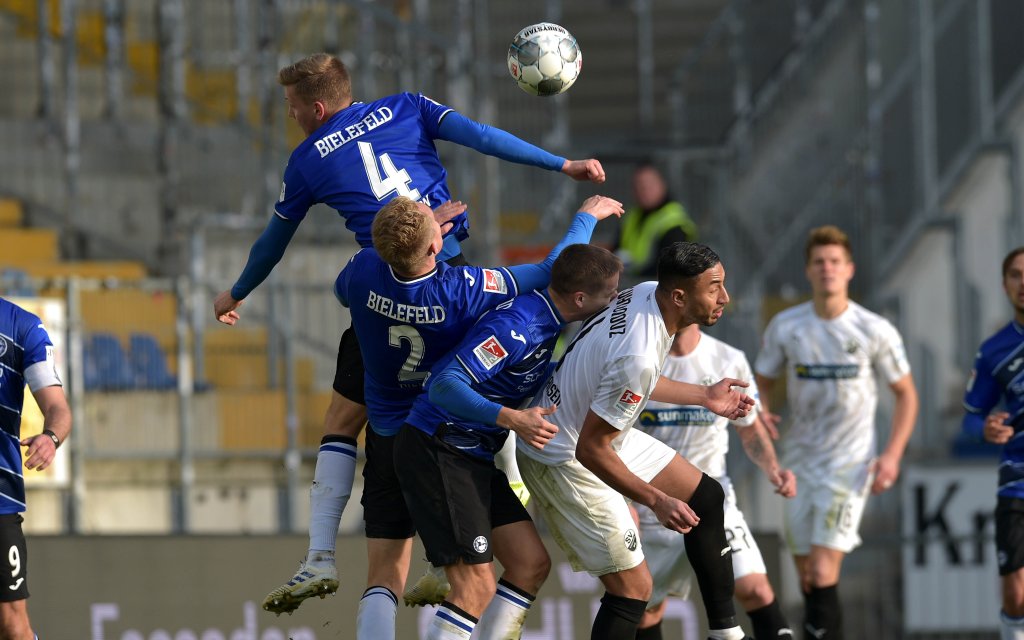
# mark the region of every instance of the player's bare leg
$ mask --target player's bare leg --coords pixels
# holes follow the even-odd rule
[[[1024,569],[1019,569],[1009,574],[1001,577],[1002,589],[1002,608],[1000,614],[1000,620],[1001,640],[1024,640]]]
[[[805,615],[804,626],[806,631],[816,637],[825,640],[834,640],[842,638],[842,620],[838,589],[841,566],[845,554],[841,551],[813,544],[809,554],[793,556],[796,566],[805,600]]]
[[[367,538],[368,564],[367,588],[361,597],[357,617],[357,640],[395,640],[395,621],[397,609],[397,599],[395,594],[402,592],[410,564],[413,538],[401,539]]]
[[[469,640],[481,614],[495,593],[496,585],[492,563],[470,564],[460,562],[444,567],[452,589],[445,601],[439,606],[428,627],[426,636],[427,640]]]
[[[356,441],[366,422],[366,408],[334,391],[325,417],[324,432],[317,458],[310,498],[309,548],[295,575],[287,582],[269,593],[263,601],[263,608],[274,613],[291,613],[306,599],[313,596],[323,597],[336,592],[339,584],[334,554],[340,520],[351,494],[357,460]]]
[[[492,532],[492,542],[495,556],[505,569],[496,587],[496,591],[480,617],[474,636],[480,640],[502,640],[521,637],[525,620],[540,588],[550,572],[551,560],[532,521],[525,520],[495,528]]]
[[[13,640],[33,640],[35,636],[31,628],[27,610],[27,601],[23,599],[7,602],[0,602],[0,637]]]

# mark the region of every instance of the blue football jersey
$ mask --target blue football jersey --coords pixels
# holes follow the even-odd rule
[[[545,291],[532,291],[502,305],[482,318],[452,352],[434,367],[435,374],[454,362],[465,370],[473,381],[472,388],[487,400],[517,409],[533,397],[549,376],[552,353],[564,323]],[[425,392],[416,400],[406,422],[432,435],[444,424],[442,439],[471,455],[491,460],[504,443],[510,431],[496,425],[471,422],[455,416],[432,403]]]
[[[53,346],[48,334],[37,316],[0,297],[0,427],[7,436],[0,444],[0,514],[25,512],[25,491],[22,470],[22,454],[20,444],[21,414],[23,407],[25,389],[27,382],[34,389],[59,381],[54,370]]]
[[[468,266],[453,267],[440,262],[430,274],[412,280],[400,279],[373,249],[363,249],[352,258],[338,277],[335,286],[336,296],[350,309],[365,368],[365,396],[370,426],[380,435],[393,435],[401,427],[432,366],[444,355],[453,348],[482,314],[515,296],[518,292],[516,280],[506,268],[491,269]]]
[[[372,247],[371,230],[372,220],[382,205],[399,194],[420,201],[434,208],[450,199],[445,170],[440,161],[434,143],[440,122],[451,109],[421,95],[402,93],[367,103],[357,102],[335,114],[292,152],[285,170],[279,200],[274,207],[278,216],[297,222],[302,221],[311,205],[322,202],[339,212],[361,247]],[[468,217],[464,212],[454,219],[453,236],[460,241],[468,236]],[[440,260],[453,256],[447,242]]]
[[[1012,321],[982,344],[976,358],[974,369],[964,397],[964,406],[968,413],[982,418],[992,412],[999,404],[1011,416],[1006,422],[1013,426],[1015,433],[1003,447],[999,472],[999,483],[998,496],[1024,498],[1024,327]]]

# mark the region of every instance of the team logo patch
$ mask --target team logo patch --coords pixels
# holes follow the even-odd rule
[[[488,539],[484,536],[477,536],[473,542],[473,547],[474,551],[481,554],[487,551],[488,547]]]
[[[489,370],[507,357],[508,353],[493,334],[473,349],[473,353],[482,366]]]
[[[0,335],[0,357],[6,354],[8,348],[7,339]]]
[[[704,386],[711,386],[715,383],[715,379],[710,376],[705,376],[701,379],[700,384]]]
[[[286,185],[283,181],[282,183],[279,197],[279,201],[282,202],[285,200],[286,192]]]
[[[636,532],[633,528],[626,531],[624,538],[624,544],[627,549],[631,552],[636,551],[638,543],[638,537]]]
[[[858,349],[859,345],[856,340],[850,338],[844,345],[844,349],[846,353],[851,354],[855,353]]]
[[[503,294],[507,293],[507,285],[504,277],[499,271],[487,269],[483,269],[484,279],[484,291]]]
[[[627,417],[631,417],[635,414],[644,396],[638,394],[626,387],[614,406]]]

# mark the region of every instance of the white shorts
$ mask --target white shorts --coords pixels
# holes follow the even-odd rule
[[[837,550],[848,553],[860,545],[859,528],[863,515],[873,478],[871,471],[873,460],[851,465],[823,476],[820,470],[810,470],[794,465],[791,469],[797,477],[799,490],[796,496],[784,502],[786,543],[793,555],[807,555],[813,545]]]
[[[520,451],[517,456],[521,474],[534,501],[540,507],[551,534],[565,553],[575,571],[586,571],[595,576],[624,571],[638,566],[644,559],[638,533],[625,498],[606,484],[576,460],[552,466],[537,461]],[[668,465],[677,454],[674,450],[644,433],[631,429],[624,435],[619,454],[626,466],[643,481],[649,482]]]
[[[658,605],[670,594],[688,599],[693,591],[695,577],[685,552],[684,536],[662,526],[650,510],[645,507],[636,505],[640,514],[641,536],[644,546],[644,551],[653,580],[653,592],[648,604],[648,609]],[[725,492],[724,523],[726,536],[732,549],[733,572],[736,579],[752,574],[766,574],[767,570],[761,553],[742,513],[736,503],[735,493],[728,478],[719,478]]]

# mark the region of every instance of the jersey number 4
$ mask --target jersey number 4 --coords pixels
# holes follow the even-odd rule
[[[393,193],[407,197],[413,200],[417,200],[421,197],[417,189],[410,188],[411,178],[406,170],[397,168],[388,153],[383,153],[379,157],[374,154],[372,144],[367,142],[357,142],[358,147],[370,186],[376,198],[381,201]]]

